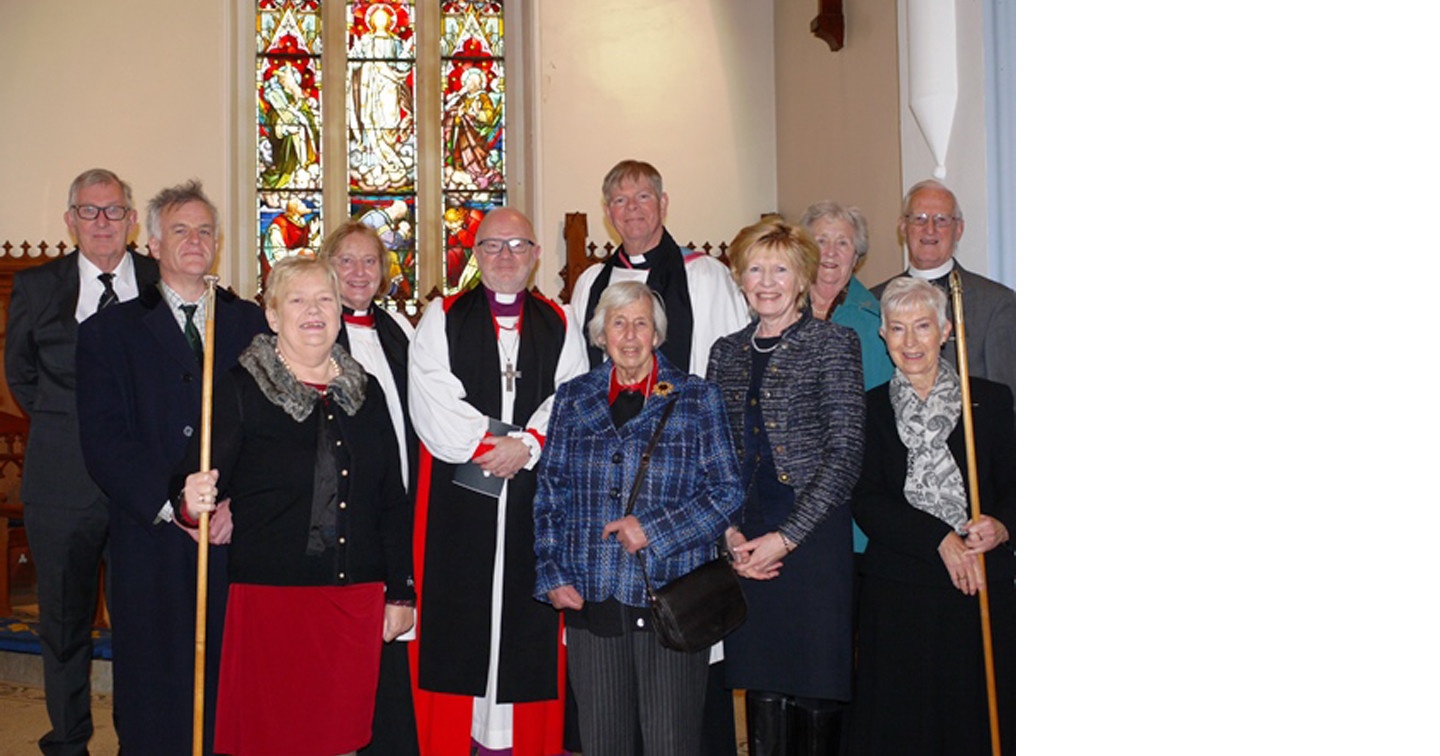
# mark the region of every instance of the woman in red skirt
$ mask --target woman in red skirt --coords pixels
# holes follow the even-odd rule
[[[268,279],[267,318],[276,335],[259,335],[230,372],[217,377],[214,393],[213,470],[191,474],[185,481],[183,516],[194,519],[228,500],[233,526],[228,569],[230,581],[217,705],[216,752],[240,756],[277,753],[324,756],[353,752],[370,741],[381,647],[414,624],[410,510],[401,479],[395,437],[380,384],[335,343],[341,317],[337,278],[326,264],[306,257],[277,262]]]

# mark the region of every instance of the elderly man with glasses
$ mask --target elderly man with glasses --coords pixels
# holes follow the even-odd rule
[[[431,302],[417,327],[409,362],[409,398],[412,421],[422,445],[415,517],[424,552],[417,551],[416,577],[419,587],[417,716],[422,750],[467,751],[472,738],[487,750],[521,753],[558,753],[561,715],[557,685],[559,615],[533,598],[536,562],[532,503],[537,484],[534,470],[544,446],[552,395],[558,385],[588,370],[581,325],[567,309],[526,287],[541,253],[530,221],[515,209],[497,208],[482,218],[472,251],[481,271],[479,284],[468,292]]]
[[[79,323],[112,304],[134,298],[141,289],[153,286],[159,277],[156,261],[125,249],[136,220],[130,186],[109,170],[95,168],[82,173],[71,183],[65,222],[76,243],[76,252],[17,274],[9,311],[5,344],[6,375],[14,398],[31,419],[27,456],[33,461],[24,471],[21,490],[27,534],[37,570],[41,644],[47,709],[53,729],[38,742],[44,754],[84,754],[93,731],[90,702],[91,628],[97,600],[100,564],[108,552],[108,502],[88,473],[81,455],[75,396],[75,357]]]
[[[876,299],[880,298],[891,281],[905,276],[929,280],[949,294],[951,269],[958,270],[963,293],[964,319],[969,375],[1003,383],[1015,391],[1015,293],[1013,289],[964,269],[954,258],[954,250],[964,232],[964,218],[955,195],[937,180],[924,180],[912,186],[905,196],[898,227],[908,253],[908,266],[905,272],[871,289]],[[941,359],[954,366],[956,335],[952,332],[942,349]],[[950,320],[957,322],[953,311]]]

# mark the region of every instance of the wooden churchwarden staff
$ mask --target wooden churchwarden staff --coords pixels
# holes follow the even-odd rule
[[[203,756],[204,732],[206,628],[207,619],[209,511],[201,511],[200,516],[198,547],[196,623],[195,628],[195,661],[192,756]],[[206,275],[204,347],[203,353],[201,439],[199,470],[203,471],[211,469],[212,414],[214,371],[215,291],[219,276]]]
[[[962,416],[966,447],[969,488],[968,494],[971,519],[976,521],[981,515],[976,449],[975,445],[961,284],[958,270],[952,268],[950,275],[950,288],[955,316],[956,352],[957,366],[962,392]],[[1001,756],[997,693],[995,676],[993,643],[985,569],[984,554],[977,556],[982,581],[979,596],[991,742],[993,756]]]

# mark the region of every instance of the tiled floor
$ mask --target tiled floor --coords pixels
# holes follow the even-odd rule
[[[43,688],[39,687],[0,682],[0,756],[32,756],[39,753],[37,742],[50,728],[44,704]],[[119,751],[112,720],[113,708],[109,694],[94,694],[91,698],[95,732],[89,747],[92,756],[115,756]]]

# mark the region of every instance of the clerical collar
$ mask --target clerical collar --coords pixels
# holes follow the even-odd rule
[[[652,356],[652,369],[645,379],[636,384],[626,385],[619,383],[617,372],[612,364],[608,400],[612,405],[622,391],[635,393],[644,398],[649,398],[658,376],[658,360]]]
[[[522,314],[525,293],[524,289],[517,293],[498,293],[486,287],[484,289],[493,317],[514,317]]]
[[[375,320],[372,312],[372,308],[367,308],[363,311],[359,311],[342,304],[342,316],[343,320],[346,324],[371,328],[375,328]]]
[[[651,266],[647,259],[647,253],[654,250],[654,248],[638,254],[632,254],[622,246],[619,252],[619,260],[625,267],[635,269],[644,270],[648,270]]]
[[[929,269],[920,269],[911,267],[907,274],[912,277],[927,280],[934,280],[939,279],[948,275],[954,267],[954,261],[951,257],[943,264],[937,268]]]

